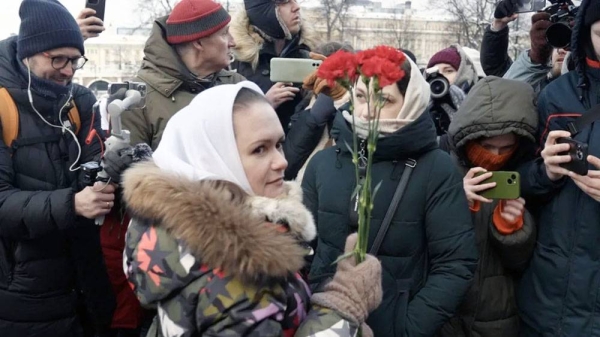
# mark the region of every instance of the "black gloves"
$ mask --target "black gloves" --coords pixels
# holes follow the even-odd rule
[[[315,102],[311,109],[311,113],[319,125],[328,122],[331,117],[335,114],[336,110],[333,99],[327,95],[323,94],[319,94],[317,97]]]
[[[518,0],[503,0],[498,3],[498,4],[495,9],[494,14],[494,18],[499,19],[505,18],[506,17],[510,17],[514,14],[518,4]]]
[[[103,162],[103,166],[104,170],[110,178],[112,182],[119,184],[120,182],[121,174],[134,162],[133,157],[133,147],[128,147],[120,150],[108,150],[104,155]]]

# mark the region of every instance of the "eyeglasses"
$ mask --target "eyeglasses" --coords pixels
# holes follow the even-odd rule
[[[65,68],[71,62],[71,67],[73,71],[81,69],[85,65],[88,60],[85,56],[79,56],[72,58],[65,56],[53,56],[45,52],[41,54],[46,57],[51,59],[52,63],[52,67],[57,70],[61,70]]]

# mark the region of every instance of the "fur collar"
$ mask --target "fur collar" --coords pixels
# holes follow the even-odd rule
[[[252,65],[252,69],[256,70],[259,60],[260,53],[266,41],[259,33],[255,31],[250,22],[245,9],[240,9],[233,18],[230,27],[230,31],[235,41],[234,54],[237,61],[249,63]],[[316,48],[319,39],[317,35],[302,18],[302,27],[298,44],[300,45],[304,44],[312,50]]]
[[[312,215],[302,204],[302,189],[296,184],[286,183],[287,195],[277,199],[249,196],[237,185],[224,181],[194,181],[162,171],[152,161],[137,164],[125,172],[123,180],[124,199],[133,217],[151,220],[154,226],[160,226],[175,238],[184,243],[194,257],[212,268],[219,268],[245,282],[256,284],[272,278],[283,278],[298,271],[304,264],[305,249],[299,241],[309,242],[315,237],[316,231]],[[281,228],[273,223],[284,223],[289,229],[287,233],[282,233]]]

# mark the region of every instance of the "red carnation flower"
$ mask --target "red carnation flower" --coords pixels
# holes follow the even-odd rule
[[[350,83],[354,83],[357,78],[357,64],[355,54],[341,50],[327,57],[319,67],[317,74],[318,77],[327,80],[329,86],[333,86],[337,82],[341,82],[350,81]]]

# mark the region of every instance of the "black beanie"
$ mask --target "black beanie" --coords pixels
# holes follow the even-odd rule
[[[600,1],[594,0],[596,1],[590,1],[586,9],[585,10],[584,25],[587,27],[591,27],[595,22],[600,21]]]
[[[72,47],[78,49],[83,56],[84,52],[84,42],[82,34],[76,21],[66,8],[56,0],[23,0],[20,7],[19,14],[21,21],[17,45],[17,55],[20,60],[48,50],[65,47]]]
[[[280,21],[276,3],[271,0],[244,0],[244,5],[250,24],[254,26],[262,33],[273,39],[291,39],[291,35],[284,23]]]

